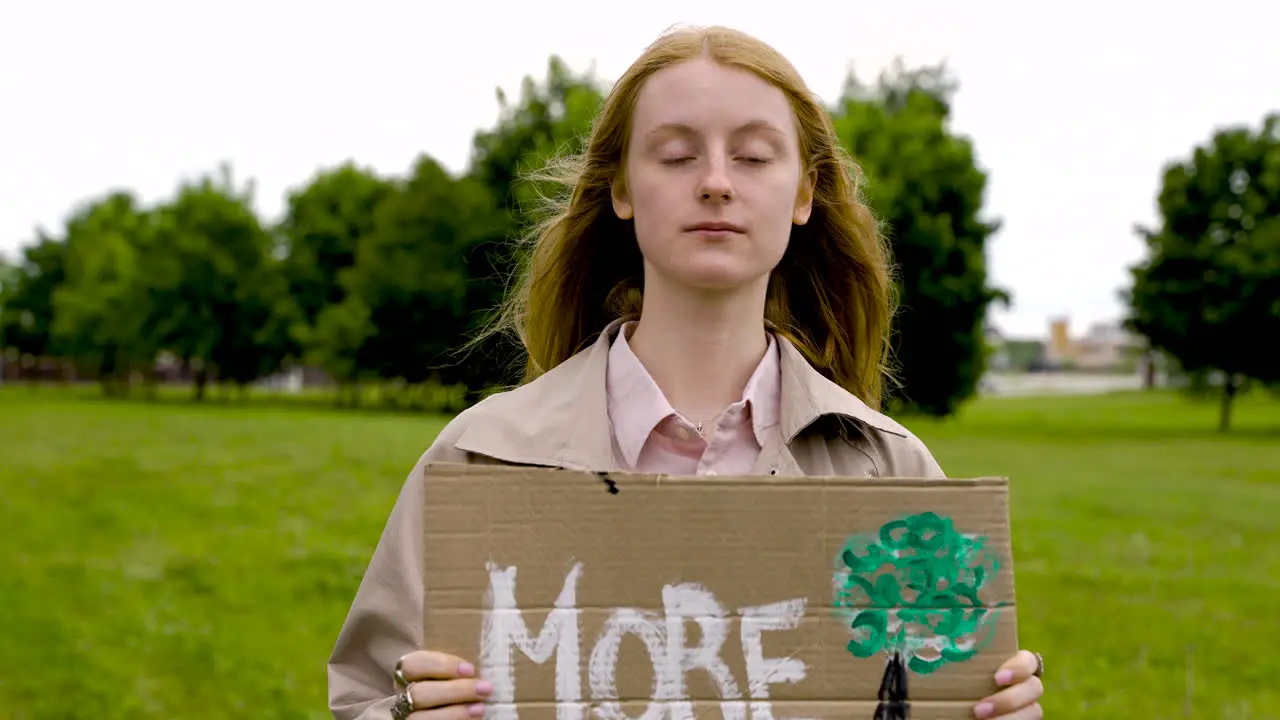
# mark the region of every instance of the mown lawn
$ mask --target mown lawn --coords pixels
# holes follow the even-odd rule
[[[155,405],[94,399],[92,393],[0,388],[0,719],[25,720],[184,718],[326,718],[324,664],[342,617],[404,475],[441,427],[442,418],[216,402],[202,408],[179,400]],[[1003,474],[1012,477],[1016,565],[1022,643],[1047,655],[1048,718],[1280,718],[1280,434],[1280,401],[1259,395],[1240,403],[1233,435],[1214,433],[1216,407],[1163,394],[1085,398],[983,400],[949,423],[908,422],[928,442],[950,475]]]

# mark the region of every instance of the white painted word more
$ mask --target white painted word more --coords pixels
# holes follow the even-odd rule
[[[766,658],[763,653],[762,633],[797,628],[806,611],[805,597],[738,610],[739,638],[747,672],[745,694],[722,657],[733,619],[712,592],[697,584],[666,585],[662,590],[664,614],[629,608],[617,608],[607,619],[587,657],[585,676],[598,720],[693,720],[694,714],[684,681],[689,670],[701,669],[710,675],[720,697],[719,705],[725,720],[746,720],[749,706],[752,720],[773,720],[769,691],[770,684],[799,682],[806,676],[806,665],[794,657]],[[543,665],[554,657],[557,720],[586,720],[588,702],[584,700],[580,611],[576,606],[577,587],[583,571],[581,562],[570,568],[557,599],[537,635],[532,635],[516,599],[516,567],[498,567],[490,563],[479,660],[482,676],[494,684],[486,717],[490,720],[516,720],[514,654],[517,649],[532,662]],[[642,640],[653,667],[653,690],[645,712],[637,718],[627,718],[617,700],[616,671],[621,641],[629,633]],[[686,647],[685,620],[693,620],[700,627],[700,643],[695,647]]]

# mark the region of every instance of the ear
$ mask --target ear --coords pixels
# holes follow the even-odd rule
[[[619,178],[614,180],[611,186],[611,198],[614,211],[617,217],[622,220],[628,220],[632,218],[634,213],[634,209],[630,201],[629,194],[626,187],[624,178]]]
[[[818,175],[816,170],[809,170],[801,179],[793,212],[793,224],[805,225],[811,216],[813,199]]]

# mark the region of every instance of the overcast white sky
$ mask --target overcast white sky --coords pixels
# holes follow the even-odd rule
[[[284,192],[320,168],[352,158],[386,173],[404,173],[417,153],[428,152],[453,169],[463,170],[473,132],[496,121],[495,85],[515,90],[525,73],[541,77],[551,52],[584,69],[592,62],[610,83],[663,29],[678,23],[731,25],[758,35],[790,57],[817,93],[834,101],[850,62],[868,78],[898,55],[914,64],[946,59],[961,81],[953,128],[973,138],[980,161],[991,173],[987,211],[1005,220],[988,253],[995,281],[1013,291],[1016,305],[995,317],[1001,328],[1018,335],[1041,335],[1050,316],[1069,315],[1075,329],[1120,315],[1116,294],[1142,250],[1130,227],[1153,220],[1153,201],[1163,163],[1207,138],[1217,125],[1258,122],[1269,110],[1280,110],[1280,6],[1259,0],[1165,3],[1150,0],[1089,2],[823,2],[652,1],[616,4],[573,0],[506,2],[223,0],[216,2],[121,0],[87,2],[7,0],[0,5],[0,251],[11,257],[40,224],[54,231],[74,204],[114,186],[131,187],[149,202],[169,195],[178,180],[231,161],[238,176],[256,179],[258,210],[267,218],[278,216]]]

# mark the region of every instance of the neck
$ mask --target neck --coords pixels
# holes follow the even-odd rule
[[[696,423],[710,420],[740,399],[745,386],[767,350],[767,338],[763,319],[767,281],[766,277],[755,287],[732,293],[714,294],[674,292],[667,288],[658,289],[646,284],[640,319],[628,343],[673,407],[688,419]]]

